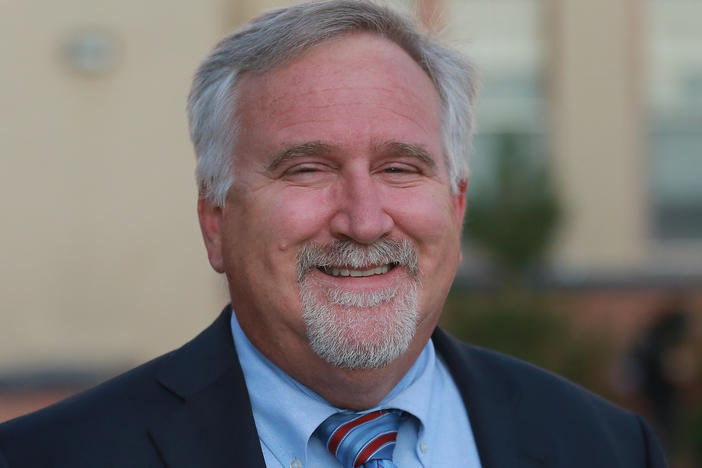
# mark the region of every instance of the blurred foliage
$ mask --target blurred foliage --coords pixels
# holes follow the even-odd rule
[[[625,350],[616,350],[604,323],[600,330],[583,331],[575,325],[566,301],[556,300],[546,293],[527,290],[528,275],[539,270],[558,229],[563,214],[545,156],[531,151],[523,135],[504,133],[496,138],[495,151],[487,156],[493,169],[481,175],[480,183],[472,186],[468,197],[467,218],[464,233],[467,240],[487,254],[499,274],[495,288],[478,291],[453,291],[447,300],[441,326],[466,342],[503,352],[554,372],[607,398],[638,411],[646,410],[644,395],[639,391],[622,395],[622,388],[614,386],[628,377],[616,369]],[[679,429],[679,447],[671,449],[670,458],[681,468],[697,467],[702,456],[702,398],[697,398],[695,404],[685,404],[685,423]],[[702,395],[701,384],[693,394]]]
[[[574,329],[568,314],[555,311],[542,298],[522,293],[501,291],[493,293],[477,293],[453,292],[448,298],[442,320],[442,326],[461,339],[473,344],[497,350],[555,372],[604,396],[612,394],[608,381],[608,371],[611,361],[611,348],[605,336],[594,333],[587,333]]]
[[[481,246],[504,274],[511,277],[518,276],[534,265],[538,264],[552,240],[560,220],[561,210],[553,185],[546,158],[530,156],[517,134],[503,133],[497,137],[496,153],[488,156],[494,163],[494,170],[483,174],[483,183],[469,194],[467,212],[467,221],[464,232],[467,239]]]
[[[693,453],[691,454],[695,459],[702,460],[702,407],[696,407],[691,411],[687,412],[683,435],[684,443],[691,448]]]
[[[526,276],[532,268],[540,266],[557,230],[561,217],[561,208],[548,166],[548,159],[532,151],[524,138],[517,134],[506,132],[496,136],[495,152],[488,155],[493,169],[481,175],[481,183],[469,194],[465,237],[485,251],[498,269],[501,288],[489,293],[471,294],[454,292],[449,298],[445,310],[443,325],[461,339],[509,354],[548,369],[601,393],[608,393],[606,363],[609,348],[602,337],[586,336],[573,330],[569,314],[555,312],[544,300],[524,290]]]
[[[640,389],[616,387],[617,381],[633,377],[619,374],[621,361],[627,348],[621,349],[615,346],[605,324],[599,329],[584,330],[576,326],[573,316],[567,308],[569,303],[567,297],[543,291],[531,291],[503,287],[489,290],[454,290],[448,297],[442,318],[441,326],[464,341],[508,354],[554,372],[614,402],[644,415],[654,422],[653,415]],[[668,448],[671,465],[677,468],[698,468],[702,459],[702,358],[687,382],[681,385],[677,401],[681,415]],[[694,356],[702,356],[697,347]],[[659,433],[660,439],[665,440],[664,433]]]

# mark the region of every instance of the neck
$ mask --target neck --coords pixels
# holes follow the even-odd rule
[[[396,386],[409,370],[416,360],[416,356],[409,357],[403,355],[385,367],[377,369],[344,369],[324,363],[325,370],[296,375],[290,374],[298,380],[316,392],[334,406],[338,408],[359,411],[371,408],[379,404]]]
[[[408,372],[421,353],[429,339],[436,323],[420,325],[408,348],[397,358],[385,366],[371,369],[349,369],[330,364],[317,355],[302,336],[279,336],[275,343],[261,327],[253,326],[243,317],[238,316],[239,325],[251,343],[269,360],[290,376],[318,394],[335,407],[359,411],[371,408],[379,404],[392,390]]]
[[[429,338],[418,334],[407,350],[396,359],[384,367],[372,369],[350,369],[338,367],[330,364],[320,358],[309,348],[300,351],[306,353],[305,359],[299,359],[300,353],[289,353],[284,356],[266,356],[285,372],[292,377],[317,393],[337,408],[361,411],[377,406],[395,387],[410,369],[423,350]],[[298,356],[298,359],[290,359],[291,356]],[[302,361],[305,365],[301,366]]]

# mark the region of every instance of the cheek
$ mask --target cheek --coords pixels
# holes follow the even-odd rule
[[[273,203],[268,203],[269,208],[263,221],[263,229],[276,238],[276,248],[281,251],[286,251],[299,248],[301,244],[316,238],[327,224],[331,215],[330,203],[321,191],[313,191],[301,189],[280,192]]]
[[[453,281],[460,258],[460,221],[450,197],[439,193],[432,193],[414,197],[410,201],[403,197],[404,203],[396,205],[396,222],[403,233],[412,238],[417,244],[420,270],[420,285],[419,306],[424,316],[433,318],[425,323],[435,324],[433,320],[440,314],[447,294]]]
[[[289,316],[296,317],[300,314],[296,311],[298,296],[296,257],[301,244],[318,238],[323,225],[324,213],[319,210],[326,206],[321,197],[310,192],[293,194],[282,190],[257,190],[231,200],[232,206],[239,206],[238,210],[232,210],[227,220],[227,270],[233,295],[238,298],[242,306],[261,311],[290,310]]]
[[[409,197],[405,194],[397,194],[392,198],[393,211],[396,224],[408,235],[415,239],[419,243],[421,248],[428,248],[434,251],[449,250],[459,243],[460,233],[460,223],[456,216],[450,197],[434,193],[416,193]]]

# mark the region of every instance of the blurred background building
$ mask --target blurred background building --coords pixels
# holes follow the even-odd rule
[[[480,68],[482,85],[468,206],[466,256],[444,321],[456,334],[507,350],[557,370],[656,420],[656,404],[647,394],[646,379],[658,362],[668,386],[674,430],[658,423],[678,466],[694,466],[702,443],[702,324],[702,1],[683,0],[391,0],[393,4],[417,15],[429,30],[465,51]],[[4,61],[0,86],[0,421],[38,407],[178,346],[208,324],[227,302],[226,283],[209,269],[195,214],[194,160],[183,109],[193,71],[220,37],[263,10],[292,2],[269,0],[152,0],[32,2],[5,0],[0,18],[0,47]],[[518,193],[533,195],[535,211],[522,211],[525,200],[509,206],[497,199],[507,174],[524,175]],[[570,336],[592,339],[565,358],[562,338]],[[535,254],[511,264],[504,250],[531,249]],[[501,242],[490,241],[501,225],[511,229]],[[510,267],[521,279],[505,281],[501,264]],[[512,245],[534,231],[537,241]],[[530,215],[519,225],[517,212],[544,214]],[[480,206],[490,215],[481,222]]]

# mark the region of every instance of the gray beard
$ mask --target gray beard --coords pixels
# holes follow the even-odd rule
[[[303,314],[309,344],[317,355],[334,366],[351,369],[371,369],[384,367],[405,352],[414,338],[418,321],[417,302],[417,268],[416,255],[411,244],[381,240],[369,249],[352,243],[336,243],[325,249],[315,246],[305,247],[299,256],[308,260],[312,255],[317,261],[300,266],[300,291]],[[364,266],[359,258],[373,257],[373,264],[397,262],[406,267],[411,277],[401,286],[373,292],[324,289],[312,282],[306,273],[312,266],[308,264],[350,264],[360,268]]]

